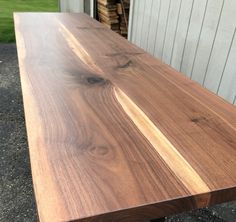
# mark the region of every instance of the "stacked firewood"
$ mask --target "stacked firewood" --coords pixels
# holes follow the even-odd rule
[[[117,3],[117,11],[119,15],[120,32],[121,35],[127,38],[128,30],[128,24],[130,3],[130,0],[119,0],[119,3]]]
[[[129,0],[97,0],[98,5],[97,3],[98,15],[99,21],[114,31],[120,34],[125,37],[127,37],[128,30],[128,26],[129,10],[130,4]]]
[[[114,31],[118,33],[120,33],[119,17],[117,13],[117,11],[116,0],[97,0],[98,4],[97,9],[98,7],[98,13],[99,21]]]

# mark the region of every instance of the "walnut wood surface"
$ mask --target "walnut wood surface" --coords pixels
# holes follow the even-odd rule
[[[84,14],[16,13],[14,17],[28,137],[34,187],[40,220],[49,221],[115,222],[140,222],[187,210],[236,199],[236,108],[148,54]]]

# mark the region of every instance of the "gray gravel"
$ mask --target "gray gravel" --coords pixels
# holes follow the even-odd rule
[[[26,135],[21,91],[20,86],[19,75],[15,44],[0,44],[0,159],[1,157],[0,166],[0,222],[8,222],[37,221],[37,216],[32,184]],[[236,222],[236,201],[215,206],[211,208],[200,209],[198,210],[166,218],[166,221],[171,222]]]
[[[26,135],[21,93],[15,44],[0,44],[0,159],[1,157],[0,166],[0,222],[8,222],[37,221],[35,205],[32,187],[32,182],[30,169]]]

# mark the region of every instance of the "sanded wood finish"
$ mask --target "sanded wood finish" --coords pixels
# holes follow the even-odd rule
[[[84,222],[140,222],[200,207],[236,199],[236,108],[179,73],[84,14],[61,14],[17,13],[14,16],[26,121],[34,187],[40,221],[67,221],[76,220]]]

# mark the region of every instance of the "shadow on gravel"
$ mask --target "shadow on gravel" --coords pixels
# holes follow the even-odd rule
[[[20,85],[18,65],[15,44],[0,44],[0,159],[1,157],[0,166],[0,222],[8,222],[37,221],[37,216],[35,202],[32,187],[32,182],[29,159],[26,134],[22,101],[22,97]],[[236,201],[215,206],[211,208],[200,209],[198,210],[166,218],[166,221],[171,222],[236,222]]]

